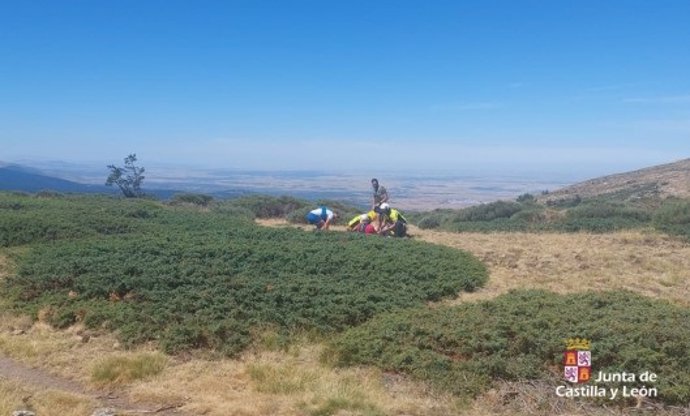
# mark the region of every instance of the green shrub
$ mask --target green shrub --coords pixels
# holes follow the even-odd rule
[[[119,234],[125,234],[146,226],[141,220],[154,217],[161,208],[157,202],[141,200],[127,200],[96,196],[65,196],[58,198],[35,198],[4,193],[0,193],[0,246],[5,247],[38,242],[80,238],[89,236]]]
[[[577,194],[573,196],[565,196],[561,198],[557,199],[552,199],[547,201],[545,205],[556,208],[570,208],[578,206],[582,202],[582,198]],[[548,194],[548,191],[546,194],[542,194],[544,195]]]
[[[690,201],[686,200],[673,200],[666,203],[655,213],[654,218],[655,224],[662,225],[685,225],[690,224]]]
[[[215,213],[232,218],[238,218],[250,220],[254,220],[255,216],[253,212],[246,208],[239,207],[229,202],[221,201],[222,202],[217,202],[211,205],[211,210]]]
[[[423,229],[429,224],[435,228],[457,232],[592,232],[602,233],[648,226],[651,221],[652,203],[636,204],[607,199],[610,197],[592,198],[584,201],[577,197],[576,203],[561,204],[560,208],[552,209],[548,212],[545,206],[537,202],[527,194],[518,198],[521,202],[499,201],[458,210],[436,210],[429,212],[417,213],[412,216],[412,222],[419,225],[423,218],[425,222]],[[568,209],[562,207],[575,205]]]
[[[233,205],[250,210],[257,218],[274,218],[278,217],[283,218],[293,211],[312,205],[307,201],[288,196],[283,196],[277,197],[261,195],[253,195],[251,196],[245,196],[230,200]]]
[[[434,229],[438,228],[441,224],[441,222],[439,218],[434,216],[424,216],[426,217],[422,217],[417,223],[417,226],[422,229]]]
[[[3,281],[2,287],[18,309],[35,314],[40,308],[49,307],[54,311],[49,321],[57,326],[69,326],[81,318],[86,326],[115,329],[126,346],[156,339],[166,351],[173,352],[197,348],[209,348],[233,355],[252,343],[252,327],[274,327],[285,334],[302,330],[329,333],[360,324],[380,312],[455,296],[459,291],[475,289],[486,281],[486,271],[481,263],[469,255],[448,248],[407,240],[402,241],[339,233],[308,233],[298,230],[260,227],[245,219],[214,211],[204,212],[156,205],[155,215],[132,219],[131,214],[148,207],[135,200],[133,205],[121,205],[113,199],[112,225],[129,221],[132,227],[127,234],[109,233],[87,222],[82,237],[55,244],[37,244],[22,258],[16,275]],[[98,215],[104,207],[100,202],[93,207],[95,213],[83,208],[83,219]],[[60,217],[46,212],[45,221],[50,225]],[[79,199],[65,201],[74,208],[80,205]],[[79,295],[70,297],[70,290]]]
[[[490,203],[483,204],[466,208],[458,211],[452,221],[456,223],[459,222],[485,221],[489,221],[500,218],[509,218],[516,213],[523,209],[522,205],[518,203],[509,201],[498,201]]]
[[[570,295],[561,295],[540,291],[515,291],[490,301],[463,304],[455,307],[422,308],[382,315],[359,327],[351,329],[335,339],[324,355],[339,365],[375,365],[386,371],[405,372],[419,379],[430,381],[439,388],[460,395],[473,397],[489,389],[496,380],[561,379],[564,339],[582,336],[592,341],[593,371],[638,373],[652,371],[659,374],[658,390],[661,400],[669,404],[687,405],[690,397],[690,311],[663,301],[653,300],[626,291],[592,292]]]
[[[213,197],[209,195],[193,193],[183,193],[181,194],[175,194],[171,199],[171,203],[175,204],[185,203],[192,204],[206,207],[213,199]]]
[[[543,208],[539,207],[534,207],[536,208],[527,209],[517,212],[511,216],[511,220],[519,222],[524,222],[536,224],[539,223],[544,223],[546,220],[546,216]]]
[[[306,217],[309,212],[315,208],[311,206],[303,207],[304,208],[297,209],[291,212],[286,216],[286,220],[291,223],[296,224],[307,224]]]
[[[651,218],[650,214],[644,210],[638,208],[634,208],[621,203],[601,202],[590,202],[581,204],[574,208],[568,210],[566,214],[567,218],[572,219],[589,219],[594,218],[601,219],[620,218],[640,222],[648,222]]]
[[[526,193],[517,197],[516,202],[521,203],[529,203],[536,202],[536,198],[531,194],[530,193]]]
[[[687,239],[690,239],[690,201],[686,200],[672,200],[665,203],[658,209],[654,216],[653,221],[654,226],[660,230],[671,234],[683,236]]]

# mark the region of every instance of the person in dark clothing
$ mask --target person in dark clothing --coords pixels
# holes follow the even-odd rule
[[[384,203],[388,202],[389,198],[388,192],[385,187],[379,184],[378,179],[372,178],[371,182],[373,190],[372,210]]]

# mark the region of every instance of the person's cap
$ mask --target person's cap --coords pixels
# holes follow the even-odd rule
[[[380,209],[383,211],[387,211],[390,210],[390,205],[387,203],[383,203],[380,205]]]

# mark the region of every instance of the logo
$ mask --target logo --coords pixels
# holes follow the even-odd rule
[[[564,378],[571,383],[587,383],[591,378],[591,365],[592,361],[591,352],[591,342],[583,338],[572,338],[566,340],[566,350],[564,353]]]

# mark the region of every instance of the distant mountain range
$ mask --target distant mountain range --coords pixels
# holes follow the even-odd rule
[[[685,159],[676,162],[654,166],[634,171],[610,175],[592,179],[583,182],[568,186],[545,195],[540,196],[539,200],[543,202],[555,201],[576,197],[586,198],[611,194],[619,194],[624,195],[628,198],[653,198],[664,199],[669,197],[690,198],[690,159]]]
[[[168,198],[178,192],[202,192],[221,198],[226,198],[251,193],[259,193],[279,195],[286,194],[313,199],[328,198],[349,201],[353,196],[366,198],[368,194],[363,196],[347,185],[351,178],[344,178],[345,184],[339,178],[329,176],[317,184],[309,182],[305,188],[305,177],[289,177],[288,174],[252,172],[240,172],[236,177],[226,176],[201,175],[189,178],[183,174],[174,180],[166,182],[154,182],[155,189],[145,188],[145,192],[163,198]],[[578,197],[585,198],[609,194],[623,195],[625,199],[632,198],[662,199],[670,196],[690,199],[690,159],[684,159],[676,162],[592,179],[556,190],[538,197],[539,201],[546,203]],[[52,169],[48,174],[39,169],[18,164],[9,164],[0,162],[0,190],[35,192],[46,190],[61,192],[119,194],[119,189],[98,184],[86,184],[57,177]],[[395,187],[399,199],[404,199],[406,188],[415,184],[414,180],[408,179],[403,184]],[[423,189],[411,188],[419,196],[425,198],[430,196],[423,191],[428,189],[428,180],[423,183]],[[449,188],[442,197],[449,197],[464,190]],[[506,196],[494,195],[495,200]],[[439,185],[439,181],[433,181],[434,186]],[[514,194],[519,194],[516,187]]]
[[[62,192],[89,193],[113,193],[114,189],[101,185],[95,185],[83,184],[42,174],[39,170],[21,165],[11,164],[0,166],[0,190],[35,192],[46,190]]]
[[[86,184],[80,183],[43,174],[40,170],[34,168],[16,164],[0,164],[0,191],[9,191],[38,192],[47,190],[66,193],[89,193],[112,194],[119,194],[119,190],[115,187],[108,187],[104,185]],[[146,193],[154,195],[163,198],[167,198],[179,191],[164,189],[145,189]]]

